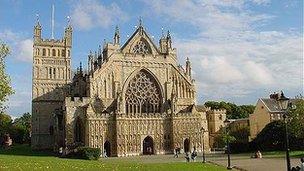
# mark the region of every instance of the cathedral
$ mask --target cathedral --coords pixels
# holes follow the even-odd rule
[[[191,74],[191,63],[187,57],[184,67],[178,63],[176,49],[172,47],[172,41],[170,33],[162,34],[157,45],[140,22],[133,33],[124,44],[120,40],[120,33],[117,26],[114,32],[113,41],[104,43],[95,53],[89,52],[87,59],[87,69],[83,69],[81,63],[76,72],[72,74],[71,64],[72,60],[72,28],[69,22],[65,29],[62,39],[42,39],[42,27],[38,20],[34,28],[33,64],[32,107],[32,127],[31,144],[33,149],[57,149],[61,147],[72,149],[81,146],[99,148],[110,156],[123,156],[173,153],[174,148],[181,148],[182,152],[209,150],[212,145],[210,135],[216,131],[226,117],[225,111],[213,111],[196,103],[196,92],[195,82]]]

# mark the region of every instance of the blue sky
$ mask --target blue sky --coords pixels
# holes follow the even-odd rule
[[[303,92],[303,0],[182,0],[178,1],[162,0],[125,0],[117,1],[77,0],[58,1],[18,0],[0,0],[0,39],[9,45],[13,51],[6,59],[7,71],[10,75],[15,94],[10,97],[8,103],[8,113],[14,117],[19,116],[23,113],[31,111],[31,81],[32,41],[33,27],[36,21],[36,14],[40,15],[39,19],[42,25],[44,38],[50,38],[51,34],[50,28],[51,6],[55,4],[55,38],[61,38],[67,22],[66,16],[71,16],[72,25],[74,30],[73,35],[73,50],[72,54],[73,68],[77,67],[80,61],[86,62],[86,56],[90,50],[96,50],[99,44],[103,43],[104,39],[112,41],[115,25],[120,27],[122,43],[126,40],[128,35],[132,34],[140,16],[143,18],[144,25],[149,34],[154,37],[156,45],[161,34],[161,29],[170,30],[173,38],[173,45],[177,48],[179,63],[184,65],[186,57],[190,58],[193,68],[193,76],[196,80],[198,93],[197,102],[202,103],[208,100],[223,100],[241,104],[255,104],[258,98],[268,96],[270,92],[284,90],[289,97],[293,97]]]

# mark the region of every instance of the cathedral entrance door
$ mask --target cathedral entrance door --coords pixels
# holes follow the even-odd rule
[[[106,141],[104,144],[104,149],[106,153],[106,154],[109,158],[111,155],[111,146],[109,141]]]
[[[185,154],[186,152],[190,152],[190,141],[187,137],[184,141],[184,150]]]
[[[153,141],[152,137],[148,136],[143,140],[143,154],[145,155],[149,155],[154,154]]]

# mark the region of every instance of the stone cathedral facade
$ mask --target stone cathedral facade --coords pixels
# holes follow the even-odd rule
[[[177,61],[176,49],[172,47],[171,37],[169,32],[161,37],[157,46],[140,23],[135,31],[124,44],[120,43],[120,32],[117,27],[114,34],[113,42],[107,42],[94,53],[90,52],[87,61],[88,70],[84,71],[81,65],[72,76],[71,72],[72,46],[72,28],[69,24],[65,29],[63,38],[59,40],[50,39],[43,39],[41,35],[42,28],[38,21],[34,29],[33,61],[32,114],[32,147],[36,149],[55,149],[61,147],[73,148],[79,146],[86,146],[100,148],[110,156],[123,156],[149,154],[159,154],[172,153],[174,148],[179,147],[186,152],[195,148],[200,152],[204,143],[205,150],[209,150],[208,111],[204,106],[196,104],[196,93],[195,82],[191,75],[191,64],[188,58],[184,69]]]

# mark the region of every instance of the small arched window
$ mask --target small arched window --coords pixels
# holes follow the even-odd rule
[[[70,57],[70,50],[66,51],[68,52],[68,57]]]
[[[60,50],[58,48],[57,53],[58,58],[60,55]]]
[[[46,49],[44,47],[43,50],[42,55],[45,56],[46,56]]]
[[[48,49],[48,56],[50,56],[50,49]]]
[[[54,49],[52,49],[52,55],[53,57],[56,56],[56,50]]]
[[[62,50],[62,57],[65,57],[65,50]]]

